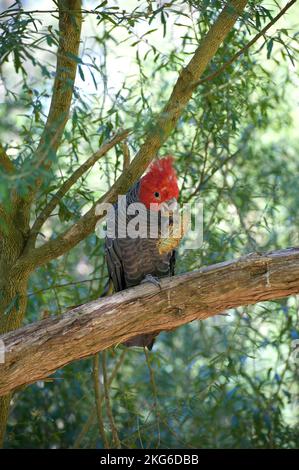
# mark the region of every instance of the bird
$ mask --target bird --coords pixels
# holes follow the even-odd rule
[[[176,248],[180,240],[172,237],[173,215],[178,209],[179,186],[176,171],[173,165],[174,159],[170,154],[153,162],[150,166],[148,172],[135,183],[128,191],[123,203],[118,202],[114,204],[114,215],[112,219],[113,226],[112,235],[108,229],[105,241],[105,254],[110,283],[116,293],[144,282],[151,282],[160,287],[159,279],[175,274]],[[138,229],[143,222],[143,233],[145,228],[145,233],[141,236],[131,236],[128,231],[134,215],[128,213],[129,205],[139,203],[143,204],[144,210],[139,211]],[[136,336],[123,343],[127,347],[136,346],[145,347],[150,351],[159,332],[157,331]],[[158,222],[157,237],[150,230],[150,219],[155,215]],[[169,235],[162,238],[163,228],[166,223],[170,224]]]

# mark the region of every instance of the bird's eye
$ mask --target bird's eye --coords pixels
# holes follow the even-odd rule
[[[160,193],[159,192],[155,192],[154,194],[155,198],[159,198],[160,197]]]

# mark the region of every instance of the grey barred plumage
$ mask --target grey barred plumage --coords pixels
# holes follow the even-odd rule
[[[161,278],[174,275],[175,263],[175,251],[173,250],[168,253],[160,254],[157,245],[158,239],[148,236],[145,238],[138,237],[134,238],[127,236],[124,238],[119,237],[118,224],[121,218],[121,223],[125,223],[126,228],[135,215],[128,215],[127,210],[130,204],[140,202],[139,198],[140,180],[127,192],[125,204],[115,204],[115,217],[114,221],[116,229],[114,238],[107,236],[105,242],[105,250],[109,276],[116,292],[140,284],[148,274],[154,277]],[[130,346],[145,346],[150,350],[154,342],[157,332],[140,335],[126,342],[125,345]],[[145,220],[147,229],[147,235],[150,235],[149,229],[150,213],[149,209],[145,208],[140,214],[141,220]],[[168,223],[169,217],[164,217],[159,213],[159,222],[158,233],[160,233],[164,223]]]

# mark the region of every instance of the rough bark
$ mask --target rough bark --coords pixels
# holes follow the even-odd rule
[[[279,298],[299,293],[299,247],[263,254],[253,253],[234,261],[224,262],[192,272],[161,280],[161,290],[154,286],[145,284],[77,307],[61,316],[47,319],[6,334],[0,337],[4,342],[6,351],[5,362],[0,368],[0,396],[16,388],[44,378],[56,370],[71,362],[91,355],[143,333],[173,329],[188,322],[205,319],[231,308]]]
[[[5,230],[0,241],[0,299],[0,335],[11,330],[19,328],[21,325],[25,314],[27,302],[27,286],[29,273],[25,268],[21,270],[15,270],[15,262],[23,251],[26,240],[22,231],[12,225],[11,218],[7,217],[7,231]],[[3,443],[9,410],[11,394],[0,398],[0,448]]]

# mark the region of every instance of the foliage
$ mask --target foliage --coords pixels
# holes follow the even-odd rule
[[[142,350],[119,347],[109,351],[107,359],[108,375],[120,364],[110,388],[113,415],[123,447],[246,447],[297,447],[299,443],[296,411],[298,368],[291,355],[291,341],[299,337],[297,298],[293,298],[236,309],[223,316],[184,326],[174,332],[160,335],[153,351],[146,356]],[[298,145],[294,124],[299,111],[293,107],[298,77],[295,71],[298,38],[292,27],[299,8],[295,6],[286,17],[218,76],[201,84],[180,119],[178,126],[161,150],[161,154],[173,153],[180,178],[182,202],[201,196],[204,203],[204,243],[199,250],[186,251],[182,245],[177,265],[177,272],[184,272],[250,252],[275,249],[298,244]],[[86,2],[84,27],[72,108],[57,158],[46,175],[32,218],[32,222],[68,176],[119,128],[134,128],[127,142],[132,155],[139,149],[144,134],[150,130],[154,118],[168,98],[178,73],[211,25],[224,1],[140,2],[130,0],[124,10],[121,2]],[[42,168],[32,169],[32,156],[47,114],[54,72],[58,36],[56,13],[21,12],[30,8],[26,1],[18,1],[0,16],[2,40],[0,54],[3,102],[0,107],[0,139],[18,168],[17,176],[1,172],[0,199],[9,208],[9,189],[14,188],[22,195]],[[6,439],[7,447],[103,447],[96,420],[91,359],[86,359],[56,372],[51,379],[33,385],[16,393]],[[98,297],[105,285],[106,273],[102,240],[92,235],[66,255],[39,269],[31,278],[26,322],[32,322],[51,314],[59,315],[69,307]],[[38,242],[55,237],[109,188],[122,171],[122,146],[117,146],[84,175],[60,202],[59,207],[43,227]],[[206,78],[243,47],[278,11],[277,2],[252,2],[205,72]],[[104,411],[104,425],[110,440],[110,422]],[[40,4],[31,1],[32,10],[38,10]],[[50,3],[50,10],[56,10],[55,4]]]

